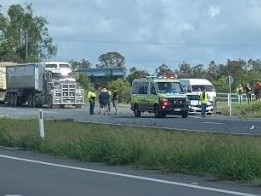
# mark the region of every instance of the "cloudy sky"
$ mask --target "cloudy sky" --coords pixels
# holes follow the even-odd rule
[[[212,60],[221,63],[225,63],[227,59],[236,60],[240,58],[246,60],[251,59],[260,59],[261,55],[261,0],[255,0],[137,0],[68,0],[64,1],[46,0],[6,0],[1,2],[3,11],[13,4],[17,4],[32,3],[35,15],[45,17],[49,23],[48,26],[50,35],[54,40],[54,44],[58,46],[58,55],[51,60],[65,61],[87,59],[94,65],[98,63],[98,57],[102,54],[109,52],[116,51],[120,53],[126,58],[126,68],[136,67],[151,72],[164,63],[173,69],[177,69],[179,64],[185,61],[193,66],[201,63],[207,67],[208,63]]]

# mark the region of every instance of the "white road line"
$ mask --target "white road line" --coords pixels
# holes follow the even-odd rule
[[[257,195],[240,192],[233,191],[222,189],[215,188],[202,186],[190,184],[164,180],[140,176],[132,175],[122,173],[114,172],[110,172],[101,170],[97,170],[85,168],[71,166],[41,161],[27,159],[16,157],[0,154],[1,159],[2,158],[20,161],[33,163],[57,167],[83,171],[87,172],[98,173],[103,174],[116,176],[129,178],[147,181],[155,182],[165,184],[169,184],[177,186],[181,186],[196,189],[204,190],[208,191],[217,192],[234,195],[239,196],[259,196],[261,195]]]
[[[211,124],[222,125],[224,123],[212,122],[203,122],[201,123],[207,124]]]
[[[23,196],[21,195],[16,195],[12,194],[8,194],[3,196]]]

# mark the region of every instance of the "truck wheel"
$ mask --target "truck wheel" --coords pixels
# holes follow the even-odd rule
[[[11,96],[9,94],[7,97],[7,102],[8,106],[11,106]]]
[[[37,107],[38,102],[38,98],[35,96],[33,96],[32,99],[32,107],[35,107],[33,108]]]
[[[52,98],[53,97],[49,96],[47,102],[47,104],[49,108],[53,108],[53,105]]]
[[[11,94],[9,98],[10,98],[10,106],[13,106],[13,94]]]
[[[141,115],[141,110],[140,112],[137,105],[135,105],[134,108],[134,116],[136,117],[140,117]]]
[[[28,98],[28,106],[31,107],[32,107],[32,100],[33,102],[31,94]]]
[[[16,107],[17,105],[17,95],[15,93],[13,96],[13,106]]]

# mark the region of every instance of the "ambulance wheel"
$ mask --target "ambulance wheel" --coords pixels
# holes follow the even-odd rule
[[[134,108],[134,116],[136,117],[140,117],[141,115],[141,110],[140,112],[137,105],[135,105]]]
[[[159,107],[160,106],[155,106],[154,110],[154,114],[155,118],[159,118],[163,117],[162,114],[162,112],[160,112]]]

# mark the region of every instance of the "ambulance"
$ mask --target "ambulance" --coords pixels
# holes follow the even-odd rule
[[[155,118],[163,118],[167,115],[179,115],[183,118],[187,118],[188,114],[189,107],[189,103],[188,98],[183,90],[182,86],[179,80],[172,78],[161,77],[153,76],[147,76],[149,77],[139,79],[135,79],[132,83],[131,94],[131,109],[134,113],[134,117],[140,117],[142,113],[146,112],[150,113],[154,113]]]

